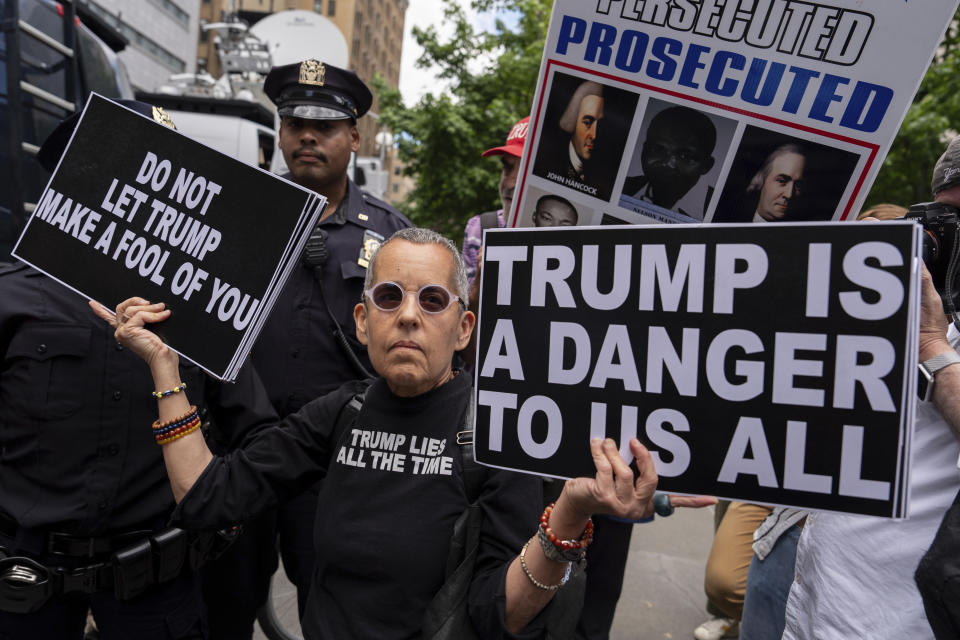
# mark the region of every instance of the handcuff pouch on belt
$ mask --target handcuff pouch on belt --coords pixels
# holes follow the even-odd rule
[[[154,572],[154,555],[151,543],[153,537],[114,552],[111,558],[114,577],[114,595],[119,600],[128,600],[140,594],[153,584],[157,583]]]
[[[52,577],[49,570],[32,559],[24,557],[6,557],[0,561],[0,610],[13,613],[29,613],[37,610],[46,602],[53,593],[54,589]]]
[[[73,569],[45,566],[30,558],[22,556],[9,556],[5,548],[0,547],[0,611],[15,613],[30,613],[38,610],[55,594],[78,592],[88,594],[112,589],[117,600],[129,600],[139,595],[152,585],[169,581],[180,575],[186,565],[193,571],[225,551],[241,531],[240,526],[215,532],[190,533],[178,528],[169,528],[116,551],[111,556],[109,562],[101,562]]]

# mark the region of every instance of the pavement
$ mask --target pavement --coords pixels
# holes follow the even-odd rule
[[[694,628],[707,619],[703,589],[704,567],[713,536],[713,507],[702,509],[680,509],[670,518],[657,518],[654,523],[634,525],[623,588],[609,640],[691,640]],[[299,633],[295,591],[286,579],[281,568],[274,578],[273,596],[277,613],[287,627]],[[255,632],[254,640],[269,640],[258,627]]]

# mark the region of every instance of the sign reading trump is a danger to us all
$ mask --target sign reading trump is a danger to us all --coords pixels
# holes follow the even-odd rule
[[[580,229],[490,230],[486,233],[479,322],[475,451],[478,462],[560,478],[595,474],[587,443],[594,437],[612,437],[630,461],[629,438],[638,437],[651,452],[663,491],[720,496],[738,500],[902,518],[909,493],[906,484],[915,391],[919,227],[907,221],[881,224],[693,225]]]

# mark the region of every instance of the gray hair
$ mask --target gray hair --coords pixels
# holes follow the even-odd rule
[[[458,296],[465,306],[468,301],[468,282],[466,268],[460,252],[452,241],[431,229],[414,227],[403,229],[394,233],[377,248],[371,258],[366,273],[364,285],[365,291],[373,285],[373,276],[379,255],[383,248],[395,240],[402,240],[419,245],[437,245],[443,247],[449,252],[454,264],[454,294]]]
[[[798,144],[788,143],[782,145],[769,154],[760,168],[753,176],[746,190],[747,193],[760,192],[766,179],[770,173],[772,164],[775,159],[783,155],[790,154],[795,154],[806,158],[806,153]]]
[[[585,81],[579,85],[572,95],[568,104],[558,123],[560,128],[567,133],[573,133],[575,129],[581,103],[585,97],[592,95],[603,98],[603,86],[596,82],[590,81]]]

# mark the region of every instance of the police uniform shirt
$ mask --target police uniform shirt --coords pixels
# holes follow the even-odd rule
[[[252,351],[252,360],[274,406],[281,417],[297,411],[307,402],[337,388],[346,381],[360,377],[336,342],[333,323],[327,313],[311,268],[300,266],[294,268],[269,317]],[[320,227],[327,231],[328,258],[323,271],[323,282],[328,304],[353,350],[367,369],[373,373],[365,349],[356,339],[353,309],[361,299],[366,269],[360,262],[365,260],[372,231],[387,239],[396,231],[412,225],[402,213],[364,192],[349,179],[346,197],[336,212],[320,222]]]
[[[35,270],[22,264],[0,267],[0,347],[4,356],[0,378],[0,511],[18,523],[20,533],[54,531],[83,536],[110,535],[143,528],[162,526],[174,503],[159,448],[149,427],[157,416],[157,401],[149,395],[154,388],[148,366],[138,357],[115,342],[111,327],[94,316],[83,298]],[[205,402],[219,428],[237,443],[247,431],[278,420],[250,366],[242,369],[236,384],[221,384],[207,377],[194,365],[181,361],[181,379],[188,384],[189,400],[202,408]]]

